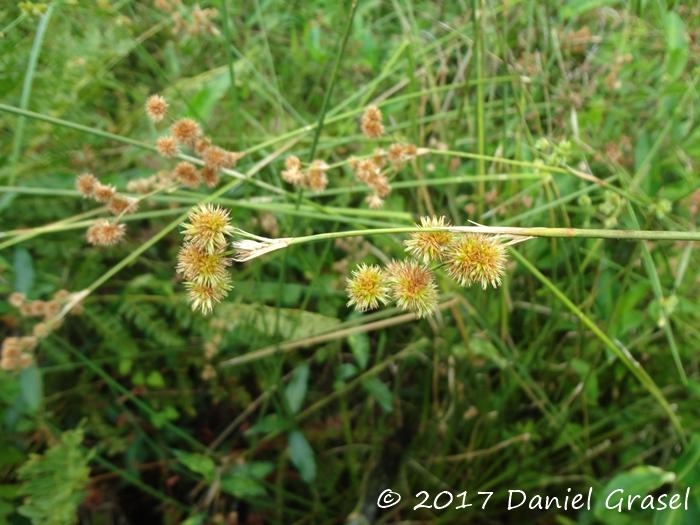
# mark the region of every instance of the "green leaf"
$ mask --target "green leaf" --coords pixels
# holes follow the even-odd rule
[[[296,414],[301,408],[307,389],[309,374],[309,365],[305,363],[302,363],[295,368],[291,375],[290,381],[285,390],[285,398],[292,414]]]
[[[20,383],[22,399],[30,412],[36,412],[41,405],[43,398],[43,385],[41,373],[36,365],[33,365],[22,370],[20,374]]]
[[[154,370],[149,373],[145,380],[146,384],[147,385],[152,388],[162,388],[166,385],[163,377],[159,372]]]
[[[666,53],[666,74],[673,80],[677,79],[684,71],[689,58],[688,41],[685,30],[685,26],[680,16],[674,11],[666,12],[665,21]]]
[[[26,249],[21,247],[17,247],[14,252],[14,258],[13,265],[15,278],[14,287],[15,291],[28,295],[33,285],[35,275],[32,257]]]
[[[363,387],[379,404],[384,411],[388,413],[393,410],[393,397],[391,392],[387,386],[382,381],[375,377],[371,377],[361,382]]]
[[[263,496],[267,493],[265,487],[261,480],[274,470],[274,465],[269,462],[252,462],[236,466],[221,477],[221,487],[223,491],[238,498],[247,499],[259,496]]]
[[[369,359],[370,346],[369,341],[369,336],[365,333],[354,333],[347,338],[353,355],[360,369],[366,369]]]
[[[313,450],[308,442],[302,433],[298,431],[291,431],[288,437],[288,450],[291,462],[295,465],[304,481],[310,483],[316,478],[316,467]]]
[[[627,495],[639,495],[643,496],[659,488],[664,485],[675,481],[676,475],[672,472],[665,471],[655,466],[642,465],[617,475],[610,480],[599,494],[594,507],[594,516],[606,525],[632,525],[639,522],[638,517],[634,512],[621,513],[614,509],[606,508],[606,499],[612,491],[621,490],[620,496],[626,498]]]
[[[202,476],[209,483],[214,482],[216,465],[210,457],[202,454],[192,453],[174,449],[173,451],[178,461],[190,470]]]
[[[688,509],[669,509],[657,512],[654,521],[654,525],[694,525],[700,522],[700,434],[694,434],[690,440],[683,453],[676,462],[673,469],[677,476],[675,486],[678,491],[683,492],[687,487],[691,487]]]

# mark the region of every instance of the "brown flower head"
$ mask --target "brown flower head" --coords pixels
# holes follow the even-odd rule
[[[102,203],[106,203],[116,194],[116,190],[114,186],[104,184],[97,182],[94,187],[93,196],[96,201]]]
[[[138,204],[136,199],[129,198],[119,194],[115,194],[109,201],[107,205],[108,210],[115,215],[119,215],[127,213],[133,213],[138,209]]]
[[[172,135],[179,144],[186,145],[192,147],[196,145],[197,141],[201,135],[201,130],[199,124],[193,120],[188,118],[183,118],[173,123],[170,129]]]
[[[308,169],[305,180],[306,186],[313,191],[322,191],[328,186],[328,179],[326,173],[328,166],[323,160],[314,160]]]
[[[97,178],[93,175],[89,173],[85,173],[80,175],[76,179],[76,189],[85,197],[92,197],[94,193],[95,188],[99,182]]]
[[[213,309],[214,304],[219,302],[225,298],[227,294],[233,287],[230,281],[230,277],[227,275],[225,280],[215,284],[210,284],[202,282],[192,281],[185,282],[185,286],[188,292],[188,298],[194,311],[199,310],[206,315],[210,313]]]
[[[361,128],[364,135],[369,138],[375,139],[381,137],[384,133],[384,127],[382,124],[382,115],[380,110],[375,106],[368,106],[366,109],[362,117],[361,124]]]
[[[159,154],[164,157],[169,158],[175,157],[179,152],[178,144],[175,138],[169,135],[159,137],[156,142],[156,147]]]
[[[192,188],[199,186],[201,179],[199,171],[194,165],[186,161],[182,161],[177,164],[173,172],[173,174],[178,183],[184,186]]]
[[[147,100],[145,106],[146,112],[150,120],[154,122],[160,122],[165,117],[168,107],[168,103],[162,96],[158,95],[151,95]]]
[[[125,224],[114,222],[104,219],[95,222],[88,228],[86,236],[88,242],[93,245],[98,246],[107,246],[115,244],[122,240],[125,235]]]

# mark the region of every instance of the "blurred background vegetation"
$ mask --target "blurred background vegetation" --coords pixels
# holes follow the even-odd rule
[[[444,214],[457,224],[695,230],[700,201],[697,167],[700,150],[698,79],[700,8],[695,1],[376,0],[344,1],[224,0],[212,2],[59,1],[2,3],[0,14],[0,297],[20,291],[32,299],[48,299],[59,290],[92,290],[79,314],[40,341],[35,364],[18,372],[0,371],[0,523],[96,524],[423,523],[700,523],[700,329],[698,249],[690,243],[539,239],[522,244],[499,291],[465,290],[442,278],[440,315],[420,322],[392,308],[361,316],[346,308],[345,276],[357,262],[402,256],[401,237],[377,237],[307,245],[233,267],[235,290],[209,319],[191,312],[174,271],[178,217],[207,195],[206,190],[157,194],[128,219],[128,241],[107,249],[87,246],[83,230],[99,211],[74,190],[75,175],[89,171],[124,191],[127,182],[169,167],[149,147],[159,134],[142,113],[146,96],[161,92],[171,103],[171,115],[195,117],[218,145],[248,154],[237,168],[252,179],[286,189],[277,194],[248,182],[237,183],[215,201],[230,209],[236,225],[264,236],[291,236],[368,227],[411,225],[421,214]],[[382,210],[367,209],[364,189],[346,165],[329,171],[329,190],[300,198],[279,179],[286,154],[338,163],[377,146],[360,135],[357,121],[367,103],[380,104],[390,138],[453,153],[421,156],[398,173]],[[682,490],[692,486],[690,511],[618,514],[599,507],[583,512],[504,510],[507,489],[562,496],[571,490],[619,488],[640,492]],[[495,491],[486,509],[415,509],[417,491]],[[4,337],[32,334],[34,322],[4,300],[0,302],[0,330]],[[610,343],[628,353],[654,380],[640,381],[616,358]],[[404,494],[403,504],[379,513],[373,503],[385,487]],[[660,400],[669,403],[678,421],[675,429]],[[590,172],[606,185],[573,175]]]

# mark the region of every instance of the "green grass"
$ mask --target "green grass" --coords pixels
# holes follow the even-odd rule
[[[27,523],[21,509],[47,498],[67,474],[53,451],[62,450],[90,466],[89,482],[72,475],[86,490],[79,509],[70,498],[54,503],[83,523],[226,523],[235,512],[239,523],[511,523],[694,524],[700,519],[700,289],[698,248],[697,239],[700,133],[697,125],[700,9],[693,2],[379,1],[211,1],[219,34],[176,35],[171,17],[148,2],[53,2],[43,17],[9,4],[0,9],[0,298],[17,291],[44,301],[59,289],[86,291],[82,316],[70,316],[38,345],[36,364],[20,372],[0,371],[0,523]],[[513,246],[504,284],[497,290],[463,289],[438,271],[439,314],[423,321],[392,307],[360,315],[346,308],[345,278],[357,262],[380,263],[403,256],[401,229],[431,214],[447,215],[454,224],[534,229],[546,235]],[[75,191],[74,176],[87,170],[124,191],[127,183],[173,165],[157,156],[153,144],[166,127],[149,124],[142,105],[152,92],[167,97],[171,115],[195,118],[219,146],[248,153],[216,188],[153,194],[126,220],[127,241],[103,250],[86,244],[83,231],[102,211]],[[236,288],[208,319],[191,311],[174,269],[182,224],[191,206],[209,200],[230,209],[235,226],[257,235],[318,238],[231,268]],[[372,211],[347,161],[395,141],[408,141],[428,150],[395,174],[384,208]],[[689,511],[618,513],[600,507],[607,493],[621,487],[631,493],[682,492],[692,487]],[[594,509],[506,510],[508,489],[558,497],[593,487]],[[280,178],[286,156],[331,164],[329,189],[317,194],[293,189]],[[5,337],[31,334],[35,322],[4,300],[0,302],[0,332]],[[375,142],[362,137],[358,124],[365,106],[381,107],[388,136]],[[420,490],[456,496],[447,509],[415,508]],[[376,508],[377,496],[388,487],[404,495],[401,504],[384,512]],[[337,233],[370,229],[394,230],[336,241]],[[590,229],[592,235],[567,237],[563,228]],[[626,230],[662,232],[640,241]],[[463,490],[473,507],[457,510]],[[484,509],[478,491],[494,492]]]

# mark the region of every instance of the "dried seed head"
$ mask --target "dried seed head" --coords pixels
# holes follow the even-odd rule
[[[404,260],[402,261],[394,261],[387,266],[386,272],[389,276],[389,282],[391,289],[391,295],[401,309],[415,312],[419,318],[430,316],[437,308],[437,286],[433,274],[426,266],[413,260]]]
[[[205,165],[217,170],[224,168],[231,168],[245,155],[241,153],[228,151],[217,146],[210,146],[203,150],[202,155]]]
[[[109,201],[107,207],[109,211],[115,215],[119,215],[127,213],[131,213],[135,212],[138,206],[137,200],[126,197],[119,194],[115,194]]]
[[[173,174],[178,183],[186,187],[195,188],[200,184],[201,180],[199,171],[194,165],[186,161],[182,161],[177,164],[174,170]]]
[[[226,246],[226,237],[232,234],[234,230],[230,223],[229,212],[218,206],[209,203],[198,206],[191,211],[188,218],[189,222],[184,224],[182,231],[186,242],[190,243],[195,246],[208,253],[224,249]]]
[[[501,284],[507,258],[505,248],[498,237],[478,234],[461,234],[454,236],[444,255],[445,268],[449,275],[453,278],[462,286],[470,286],[475,283],[479,283],[484,290],[489,284],[495,288]]]
[[[358,311],[364,311],[378,308],[380,304],[387,304],[390,290],[388,285],[387,278],[382,269],[378,266],[361,263],[353,271],[351,276],[347,281],[346,289],[349,299],[347,306],[354,307]]]
[[[156,143],[156,147],[159,154],[164,157],[169,158],[175,157],[179,152],[178,144],[175,138],[169,135],[163,136],[157,139]]]
[[[364,135],[369,138],[375,139],[381,137],[384,133],[384,127],[382,124],[382,115],[380,110],[375,106],[368,106],[366,109],[362,117],[361,124],[361,128]]]
[[[176,271],[186,280],[213,285],[226,281],[228,277],[227,268],[230,264],[230,260],[225,257],[222,252],[217,252],[209,253],[190,243],[186,243],[181,248],[178,254]]]
[[[16,308],[20,308],[26,300],[26,295],[20,292],[14,292],[9,296],[8,301],[10,305]]]
[[[365,198],[369,208],[374,209],[378,209],[382,207],[384,203],[384,199],[375,193],[374,193]]]
[[[85,173],[80,175],[76,179],[76,189],[85,197],[92,197],[94,193],[95,188],[99,182],[97,178],[93,175],[89,173]]]
[[[426,263],[433,262],[442,261],[445,253],[454,235],[448,231],[439,231],[427,232],[418,232],[410,234],[410,239],[404,241],[405,249],[409,254]],[[425,229],[446,227],[451,226],[445,217],[421,217],[420,224],[415,225]]]
[[[115,244],[122,240],[124,238],[126,228],[124,224],[103,219],[97,221],[88,228],[86,236],[88,243],[97,246],[107,246]]]
[[[293,156],[288,156],[285,160],[285,168],[289,170],[300,170],[301,168],[301,163],[300,159],[296,156],[291,155]]]
[[[209,166],[205,166],[200,170],[200,175],[202,180],[206,186],[211,188],[216,187],[219,183],[220,179],[217,170]]]
[[[323,160],[314,160],[311,164],[306,174],[305,183],[307,187],[313,191],[322,191],[328,186],[328,179],[326,173],[328,166]]]
[[[93,192],[93,196],[96,201],[102,203],[107,203],[116,193],[116,189],[114,186],[100,183],[99,182],[95,184]]]
[[[146,112],[150,120],[154,122],[160,122],[165,117],[168,107],[168,103],[162,96],[158,95],[151,95],[147,100],[145,106]]]
[[[193,120],[188,118],[183,118],[173,123],[170,129],[172,135],[176,140],[180,144],[194,147],[201,134],[201,130],[199,124]]]
[[[394,143],[389,146],[387,156],[392,165],[396,168],[400,168],[404,163],[417,155],[417,149],[415,145],[411,144]]]

